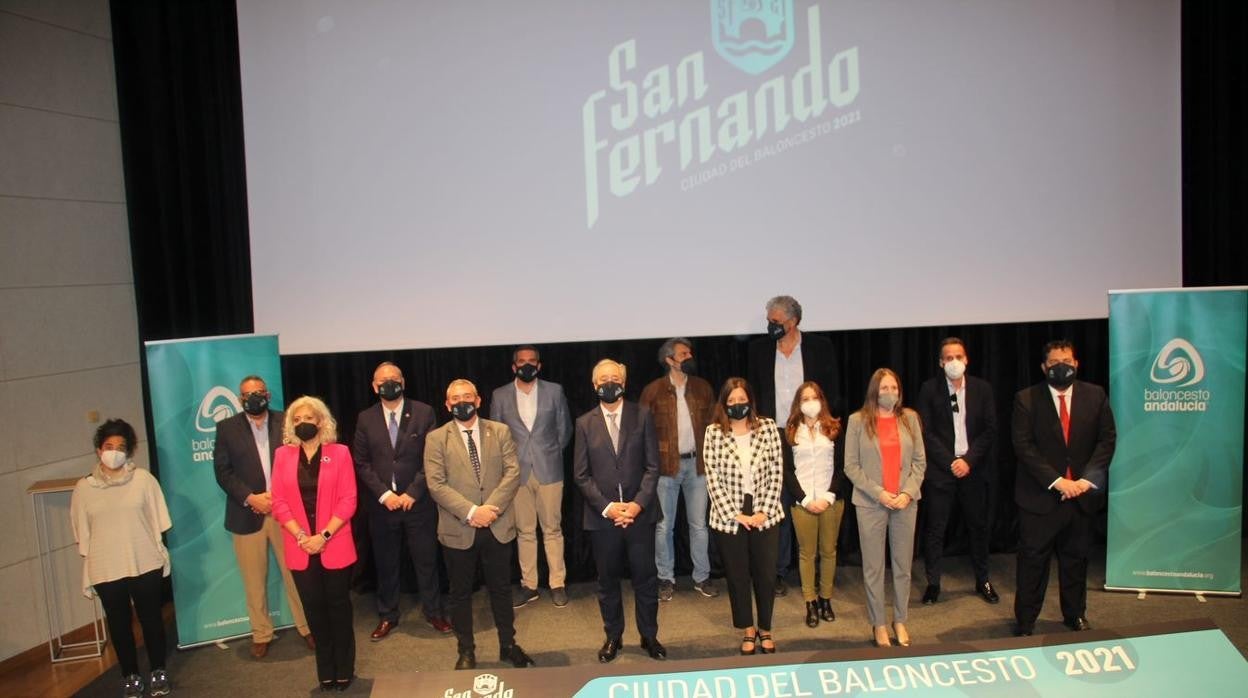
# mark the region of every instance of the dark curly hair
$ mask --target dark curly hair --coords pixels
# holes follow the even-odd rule
[[[133,456],[137,443],[137,436],[133,426],[121,419],[109,419],[98,428],[94,436],[94,447],[98,450],[108,438],[118,436],[124,439],[125,443],[127,456]]]

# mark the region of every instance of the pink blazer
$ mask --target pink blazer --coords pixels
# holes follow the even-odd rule
[[[295,538],[284,527],[289,520],[295,520],[305,532],[314,535],[323,530],[334,515],[346,522],[327,543],[320,554],[322,563],[326,569],[341,569],[350,565],[357,560],[350,522],[357,506],[357,495],[355,471],[349,450],[344,444],[323,444],[318,482],[315,526],[310,526],[298,485],[299,446],[285,445],[276,450],[272,467],[272,511],[277,521],[283,526],[285,559],[288,569],[303,570],[308,567],[309,557],[298,545]]]

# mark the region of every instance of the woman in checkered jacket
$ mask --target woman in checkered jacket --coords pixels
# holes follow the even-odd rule
[[[706,429],[703,452],[710,505],[709,525],[714,532],[725,568],[734,627],[744,632],[740,648],[741,654],[774,653],[776,648],[771,632],[776,580],[775,571],[778,548],[778,524],[784,517],[780,496],[783,483],[781,437],[773,419],[757,416],[753,394],[747,382],[741,378],[729,378],[722,387],[714,410],[713,421]],[[753,611],[757,609],[757,624]]]

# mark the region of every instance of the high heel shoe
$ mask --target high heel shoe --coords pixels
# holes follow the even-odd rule
[[[820,620],[819,607],[818,602],[814,601],[808,601],[806,604],[806,609],[805,624],[811,628],[816,628]]]
[[[758,646],[758,641],[757,634],[748,634],[748,633],[743,636],[741,643],[740,652],[741,655],[752,655],[756,653]]]
[[[758,651],[763,654],[772,654],[776,652],[776,647],[771,633],[760,629],[758,632],[759,645],[758,643]],[[764,643],[771,643],[770,648]]]
[[[907,647],[911,645],[911,639],[904,624],[896,621],[893,625],[898,644],[903,647]]]
[[[825,622],[830,622],[835,621],[835,614],[830,603],[830,599],[820,597],[818,600],[818,605],[820,618]]]
[[[886,626],[881,625],[879,626],[874,626],[873,631],[874,635],[871,642],[877,647],[891,647],[891,641]]]

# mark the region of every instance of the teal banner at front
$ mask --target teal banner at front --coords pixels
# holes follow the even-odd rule
[[[1248,288],[1110,292],[1110,398],[1118,429],[1118,442],[1109,482],[1106,587],[1111,589],[1227,593],[1241,592],[1241,540],[1245,391],[1245,357],[1248,340]]]
[[[237,390],[242,377],[253,374],[264,378],[272,395],[271,404],[274,410],[284,405],[277,336],[235,336],[145,343],[158,471],[173,523],[168,535],[179,648],[251,633],[251,628],[231,536],[224,528],[225,494],[216,482],[213,461],[217,422],[242,411]],[[276,627],[294,623],[283,592],[282,579],[274,557],[270,556],[268,583],[268,606]]]

